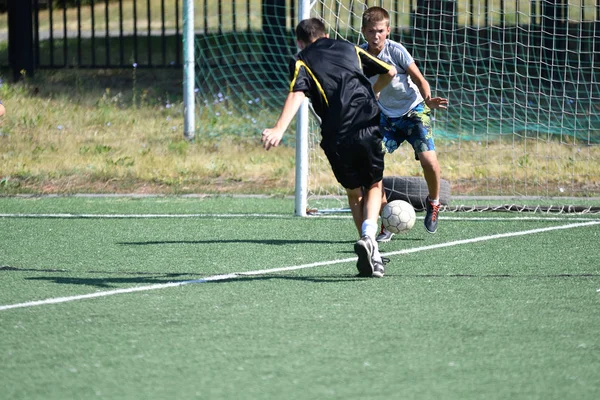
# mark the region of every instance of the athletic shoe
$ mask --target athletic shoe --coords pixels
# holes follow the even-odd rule
[[[373,270],[372,277],[380,278],[384,276],[385,271],[383,259],[382,262],[381,262],[373,260]]]
[[[367,236],[364,236],[354,244],[354,250],[358,257],[358,260],[356,266],[359,273],[358,276],[365,277],[370,277],[373,275],[374,267],[374,261],[372,258],[375,244],[371,241],[373,240]]]
[[[394,235],[394,233],[390,232],[384,228],[384,227],[382,224],[381,230],[379,234],[376,238],[376,241],[379,242],[389,242],[392,238]]]
[[[440,205],[438,204],[436,205],[432,204],[428,196],[425,200],[426,204],[426,213],[424,221],[424,225],[426,230],[430,233],[435,233],[437,229],[438,220],[438,216]]]

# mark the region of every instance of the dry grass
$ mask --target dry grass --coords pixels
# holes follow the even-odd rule
[[[156,76],[157,72],[136,72],[135,83],[131,71],[111,71],[92,77],[91,73],[77,72],[79,84],[71,82],[73,73],[39,73],[34,80],[13,85],[4,83],[0,89],[3,101],[9,111],[2,121],[0,141],[0,193],[148,192],[177,193],[199,192],[210,193],[281,191],[289,193],[289,188],[278,186],[283,182],[293,181],[294,149],[284,148],[267,154],[260,146],[258,138],[237,137],[232,135],[212,138],[199,138],[194,144],[183,139],[183,108],[179,97],[180,83],[174,81],[171,87],[168,78]],[[158,78],[162,83],[162,89],[155,86]]]
[[[461,142],[437,140],[436,145],[438,157],[442,171],[442,178],[450,182],[453,195],[494,196],[534,196],[553,197],[557,196],[594,197],[600,196],[600,146],[587,146],[581,147],[556,143],[518,143],[509,145],[496,142],[485,144],[477,142]],[[391,155],[386,156],[385,176],[422,176],[422,168],[415,159],[411,147],[405,144],[401,148]],[[326,160],[320,159],[318,176],[310,185],[314,186],[315,180],[321,181],[322,193],[333,193],[342,194],[337,184],[328,172]]]
[[[183,108],[181,100],[181,76],[170,71],[77,71],[39,72],[36,77],[16,84],[4,82],[0,87],[0,95],[8,113],[0,123],[0,194],[37,193],[243,193],[293,194],[295,149],[286,145],[266,153],[261,147],[258,133],[262,127],[248,127],[245,132],[223,129],[224,133],[199,137],[192,143],[183,140]],[[451,182],[453,194],[494,195],[575,196],[589,197],[600,195],[600,147],[529,139],[506,142],[443,141],[436,141],[444,178]],[[407,145],[386,158],[386,175],[420,176],[421,168]],[[339,190],[326,162],[322,162],[318,182],[331,191]],[[275,121],[277,111],[259,110],[262,121]],[[215,122],[201,119],[198,124],[207,126]],[[218,123],[220,133],[226,120]]]
[[[452,182],[453,193],[480,195],[575,196],[597,196],[600,192],[600,146],[591,146],[534,139],[525,139],[515,142],[497,141],[486,143],[471,141],[449,141],[437,140],[436,145],[443,176]],[[405,149],[406,154],[403,161],[395,165],[394,156],[387,157],[388,173],[392,175],[420,175],[419,165],[414,159],[413,154]]]

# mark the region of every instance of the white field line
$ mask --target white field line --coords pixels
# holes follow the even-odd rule
[[[72,219],[83,218],[96,219],[134,219],[189,218],[240,218],[244,217],[277,218],[292,218],[292,215],[272,214],[205,214],[201,213],[191,214],[77,214],[67,213],[45,214],[25,214],[21,213],[5,214],[0,214],[0,218],[31,218],[50,219],[54,218],[59,219]]]
[[[0,218],[49,219],[166,219],[207,218],[297,218],[289,214],[264,214],[256,213],[244,214],[240,213],[236,214],[214,214],[206,213],[184,214],[85,214],[63,213],[47,213],[43,214],[35,213],[0,213]],[[528,221],[598,221],[600,216],[577,217],[564,214],[562,217],[552,216],[541,216],[537,217],[519,216],[483,217],[475,216],[471,215],[467,217],[454,217],[442,214],[441,219],[445,220],[462,221],[483,221],[481,220]],[[328,219],[351,219],[351,214],[345,215],[326,215],[310,216],[307,218]],[[417,216],[417,219],[423,219],[423,216]]]
[[[262,275],[295,270],[331,265],[355,261],[356,257],[284,267],[241,272],[206,277],[201,279],[133,287],[66,297],[52,298],[43,300],[14,304],[0,306],[0,311],[12,309],[62,303],[93,298],[104,297],[115,295],[176,287],[190,284],[194,284],[235,279],[240,277]],[[400,255],[441,248],[474,243],[503,238],[522,236],[552,231],[599,225],[600,221],[590,221],[565,225],[499,234],[454,241],[427,246],[412,248],[396,251],[381,254],[383,256]]]

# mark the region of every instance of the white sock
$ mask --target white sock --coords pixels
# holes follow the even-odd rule
[[[376,236],[378,230],[378,226],[376,221],[366,220],[364,220],[361,230],[362,232],[362,236],[368,236],[374,239]]]
[[[438,205],[439,203],[439,199],[430,199],[430,202],[434,205]]]
[[[362,236],[368,236],[371,240],[374,246],[373,257],[374,260],[381,262],[381,256],[378,248],[378,244],[375,238],[378,231],[378,226],[377,221],[365,220],[362,225]]]

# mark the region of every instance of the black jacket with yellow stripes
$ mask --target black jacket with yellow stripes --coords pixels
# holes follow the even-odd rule
[[[346,41],[320,38],[297,54],[290,66],[291,81],[290,86],[290,91],[302,91],[310,98],[314,109],[321,119],[322,141],[324,145],[334,144],[345,136],[352,133],[361,128],[372,124],[373,119],[379,114],[379,110],[373,89],[368,77],[378,74],[385,74],[390,70],[391,66],[370,55],[364,50]]]

